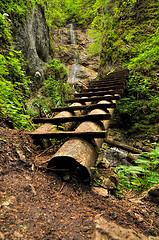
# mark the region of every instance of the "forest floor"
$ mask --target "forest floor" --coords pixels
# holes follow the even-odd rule
[[[70,240],[68,239],[84,240],[91,239],[95,228],[94,217],[99,214],[107,220],[112,221],[125,228],[130,228],[147,236],[155,236],[159,235],[159,209],[157,204],[147,201],[139,201],[139,196],[132,192],[125,192],[122,199],[117,198],[111,194],[106,198],[94,193],[91,185],[86,185],[80,182],[73,177],[66,182],[63,177],[50,172],[45,169],[40,169],[35,166],[34,162],[37,155],[42,151],[40,147],[36,146],[31,138],[26,135],[23,131],[4,128],[0,128],[0,239],[21,239],[25,240],[44,239],[57,239]]]

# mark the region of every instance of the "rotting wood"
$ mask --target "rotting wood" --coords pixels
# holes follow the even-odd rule
[[[80,110],[92,110],[98,107],[99,108],[116,108],[116,104],[112,103],[106,103],[104,104],[92,104],[88,105],[74,106],[70,105],[72,106],[60,107],[51,109],[52,112],[69,111]]]
[[[119,100],[119,96],[110,95],[107,95],[103,96],[97,96],[86,98],[77,98],[69,100],[64,101],[67,103],[80,102],[80,103],[87,102],[97,102],[103,100],[109,101],[110,100]]]
[[[96,132],[98,131],[92,132],[85,132],[69,131],[61,131],[45,132],[36,133],[34,131],[32,132],[24,132],[27,134],[33,136],[31,137],[40,138],[59,138],[74,137],[91,138],[105,138],[106,136],[107,131],[106,133],[106,131],[102,131]]]
[[[102,114],[86,115],[75,116],[59,118],[58,117],[56,118],[34,118],[33,121],[35,123],[52,123],[57,124],[69,122],[76,122],[89,121],[106,120],[111,118],[111,115],[107,113],[106,114]]]

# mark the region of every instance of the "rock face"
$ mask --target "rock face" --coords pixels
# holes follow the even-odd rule
[[[125,239],[133,240],[159,240],[159,237],[148,236],[148,237],[143,235],[143,234],[138,233],[131,229],[127,229],[122,227],[111,221],[108,221],[99,215],[98,214],[95,218],[95,231],[92,240],[127,240]]]
[[[13,28],[13,46],[14,44],[16,50],[21,51],[24,56],[24,59],[28,62],[26,67],[25,69],[27,73],[27,75],[32,76],[34,81],[35,87],[40,87],[44,74],[44,68],[46,64],[46,62],[50,60],[51,58],[50,42],[49,31],[44,14],[42,7],[38,5],[36,8],[33,8],[24,25],[25,26],[22,26],[18,29],[14,27]]]
[[[96,78],[97,76],[99,60],[99,56],[90,56],[90,55],[87,50],[90,45],[93,41],[93,39],[90,39],[87,33],[87,29],[79,29],[74,26],[73,28],[75,37],[75,41],[72,41],[70,31],[70,26],[72,26],[72,24],[68,24],[65,28],[59,29],[54,29],[52,33],[53,45],[54,45],[55,53],[55,58],[59,59],[62,62],[66,65],[69,73],[69,77],[68,82],[73,83],[71,82],[90,81]],[[77,59],[78,56],[78,61]]]

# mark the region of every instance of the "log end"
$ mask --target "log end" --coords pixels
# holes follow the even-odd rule
[[[90,174],[86,167],[80,164],[73,158],[65,156],[56,156],[58,157],[53,157],[48,164],[47,169],[54,172],[65,173],[70,173],[70,174],[75,176],[75,177],[83,182],[88,183],[90,182]]]

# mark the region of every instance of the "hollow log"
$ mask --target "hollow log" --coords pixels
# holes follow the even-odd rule
[[[91,179],[90,178],[93,172],[91,170],[93,166],[94,167],[101,145],[102,147],[103,139],[96,138],[95,137],[93,141],[91,140],[79,138],[71,138],[62,145],[62,146],[55,154],[50,160],[48,164],[48,168],[53,168],[53,169],[57,168],[61,169],[62,168],[67,168],[67,170],[69,165],[70,171],[71,171],[75,172],[77,176],[86,181]],[[99,120],[95,122],[89,121],[84,122],[79,125],[75,131],[80,132],[85,132],[90,131],[88,132],[102,131],[105,129],[107,129],[109,125],[110,119],[109,120],[105,120],[101,121]],[[103,114],[104,115],[107,111],[108,110],[111,115],[113,114],[114,110],[112,108],[103,110],[98,108],[93,110],[87,115],[99,114]],[[111,102],[109,102],[104,100],[99,102],[99,104],[103,103],[106,104]],[[112,100],[112,103],[116,103],[116,100]]]

